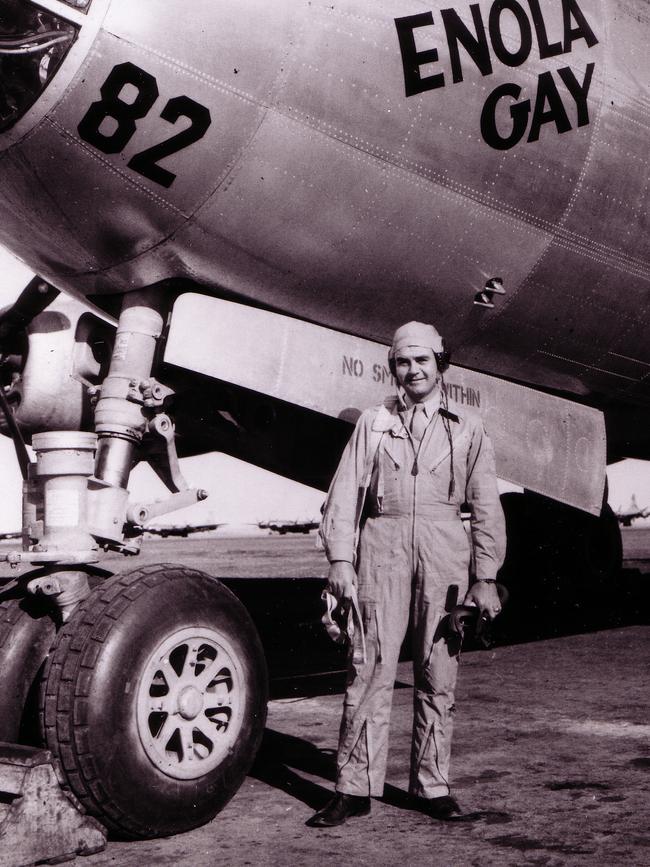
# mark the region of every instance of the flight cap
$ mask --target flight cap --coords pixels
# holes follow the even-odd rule
[[[431,325],[415,321],[412,321],[399,327],[396,331],[393,338],[392,345],[389,351],[389,359],[393,359],[398,352],[408,346],[417,346],[431,348],[434,353],[440,353],[444,351],[443,341],[441,336],[435,328]]]

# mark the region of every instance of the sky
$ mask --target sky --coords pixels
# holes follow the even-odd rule
[[[199,504],[161,517],[154,524],[221,523],[243,528],[264,520],[317,520],[324,497],[323,493],[222,454],[213,454],[181,459],[181,468],[190,486],[208,489],[209,498]],[[650,506],[650,462],[627,460],[608,468],[610,503],[615,510],[627,507],[634,492],[640,507]],[[0,436],[0,533],[20,529],[21,519],[21,477],[10,440]],[[0,309],[13,301],[33,275],[26,267],[0,247]],[[149,502],[169,495],[166,489],[147,465],[140,465],[132,472],[130,489],[133,500]],[[650,523],[649,519],[636,523]]]

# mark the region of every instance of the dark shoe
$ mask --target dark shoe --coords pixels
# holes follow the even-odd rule
[[[429,799],[418,799],[418,806],[421,811],[432,818],[438,820],[447,820],[451,818],[453,814],[461,814],[460,807],[456,800],[451,795],[447,795]]]
[[[306,823],[309,827],[334,827],[344,824],[348,818],[369,815],[371,808],[370,798],[337,793],[327,805],[312,816]]]

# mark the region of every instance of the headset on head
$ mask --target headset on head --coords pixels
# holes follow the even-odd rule
[[[444,338],[441,338],[442,351],[438,352],[434,351],[434,355],[438,369],[441,374],[445,373],[450,366],[451,352],[446,348]],[[389,357],[388,361],[391,374],[395,377],[396,373],[395,361],[394,357]]]

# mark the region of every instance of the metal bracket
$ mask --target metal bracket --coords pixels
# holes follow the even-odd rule
[[[174,390],[169,387],[162,384],[152,377],[139,382],[138,387],[142,397],[144,406],[148,408],[155,408],[162,407],[166,399],[174,394]]]
[[[184,478],[180,469],[175,443],[173,423],[167,414],[159,413],[148,424],[149,441],[144,446],[145,450],[144,458],[150,465],[169,490],[175,493],[188,490],[189,486]]]
[[[498,277],[488,279],[485,285],[484,289],[476,293],[474,300],[474,305],[490,308],[494,308],[493,295],[504,295],[506,291],[503,285],[503,279]]]
[[[7,562],[13,570],[20,564],[42,563],[48,565],[56,564],[62,566],[84,565],[99,562],[98,550],[64,551],[47,551],[34,549],[29,551],[11,551],[0,555],[0,562]]]
[[[204,489],[188,489],[173,494],[168,498],[150,503],[140,503],[130,506],[127,510],[126,518],[130,524],[141,525],[155,517],[192,505],[207,498],[208,494]],[[146,532],[146,526],[141,529]]]

